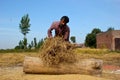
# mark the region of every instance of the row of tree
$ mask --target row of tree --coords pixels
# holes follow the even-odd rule
[[[28,38],[24,38],[24,39],[19,41],[19,44],[14,48],[17,49],[39,49],[42,45],[44,41],[42,38],[38,43],[37,40],[36,38],[34,38],[33,41],[30,41],[32,42],[28,44],[27,39]]]
[[[34,40],[30,42],[32,43],[28,44],[28,41],[26,35],[29,33],[31,24],[30,23],[30,19],[28,14],[27,14],[25,15],[21,18],[21,20],[19,26],[19,28],[21,32],[24,36],[23,40],[20,40],[19,43],[15,48],[16,49],[36,49],[40,48],[40,47],[43,43],[43,39],[41,39],[38,43],[36,38],[32,39]]]

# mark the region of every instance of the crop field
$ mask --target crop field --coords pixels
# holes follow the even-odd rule
[[[23,72],[23,65],[24,57],[27,56],[39,57],[40,52],[16,52],[0,53],[0,80],[119,80],[120,78],[120,74],[119,72],[115,73],[115,71],[120,70],[120,52],[105,50],[107,49],[98,49],[82,48],[78,48],[74,51],[76,55],[77,53],[78,58],[83,59],[87,59],[92,58],[99,59],[103,60],[103,73],[99,75],[93,75],[77,74],[62,74],[58,75],[50,74],[27,74]]]

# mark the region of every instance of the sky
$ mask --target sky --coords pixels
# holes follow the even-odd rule
[[[27,14],[29,15],[31,27],[30,25],[30,31],[27,35],[28,43],[29,43],[34,39],[32,38],[36,37],[38,42],[40,40],[43,38],[47,37],[47,31],[48,29],[54,21],[59,21],[62,16],[68,16],[70,20],[68,24],[68,25],[70,28],[70,36],[75,36],[76,38],[76,42],[79,43],[84,43],[86,35],[91,32],[94,28],[98,28],[102,30],[100,31],[106,31],[109,27],[113,27],[116,30],[120,30],[120,0],[0,0],[0,49],[12,49],[16,46],[18,45],[19,41],[23,39],[23,37],[24,37],[20,31],[19,27],[20,21],[23,16]]]

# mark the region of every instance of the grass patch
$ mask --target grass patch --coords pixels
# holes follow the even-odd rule
[[[37,57],[38,55],[38,53],[34,52],[29,53],[31,52],[25,52],[23,53],[1,53],[0,56],[0,67],[4,66],[2,67],[9,66],[14,66],[18,64],[21,64],[21,66],[24,60],[24,57],[27,56],[32,56]]]
[[[79,48],[75,49],[76,54],[77,53],[86,54],[97,54],[95,55],[104,54],[110,54],[108,53],[115,54],[119,54],[120,52],[120,51],[116,50],[118,51],[113,51],[106,49],[97,49],[93,48],[95,49],[87,48]]]
[[[98,59],[102,59],[105,63],[109,64],[113,64],[118,65],[120,66],[120,64],[117,63],[120,63],[120,53],[115,51],[111,51],[102,49],[97,49],[83,48],[78,48],[76,49],[75,50],[76,55],[77,53],[78,58],[83,59],[94,58]],[[1,53],[0,51],[0,67],[3,66],[11,66],[19,64],[19,63],[22,64],[24,60],[24,57],[27,56],[39,57],[40,53],[36,51],[33,51],[29,52],[31,51],[27,52],[11,52],[7,51],[9,52],[3,52]]]
[[[22,49],[0,49],[0,53],[18,53],[31,52],[38,52],[38,49],[24,49],[26,50]]]
[[[114,65],[112,64],[120,66],[119,62],[120,64],[120,52],[118,51],[112,51],[105,49],[97,49],[83,48],[79,48],[74,51],[78,54],[80,55],[78,55],[79,57],[79,58],[83,59],[90,58],[94,58],[103,60],[105,64],[109,64]]]

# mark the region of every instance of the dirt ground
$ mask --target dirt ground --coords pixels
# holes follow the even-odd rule
[[[3,53],[5,54],[0,54],[0,80],[119,80],[120,78],[120,54],[104,54],[100,55],[90,54],[91,55],[87,54],[80,54],[80,58],[98,58],[103,60],[104,61],[103,72],[102,74],[98,75],[93,75],[77,74],[58,74],[60,75],[52,74],[27,74],[23,72],[23,68],[22,63],[24,59],[24,58],[26,55],[29,56],[37,56],[37,54],[35,53],[14,53],[16,54],[10,53]]]
[[[57,75],[51,74],[53,75],[49,74],[27,74],[23,72],[23,67],[17,67],[19,66],[15,67],[12,67],[0,68],[0,80],[110,80],[112,79],[103,78],[98,75],[88,75],[74,74],[63,74]]]

